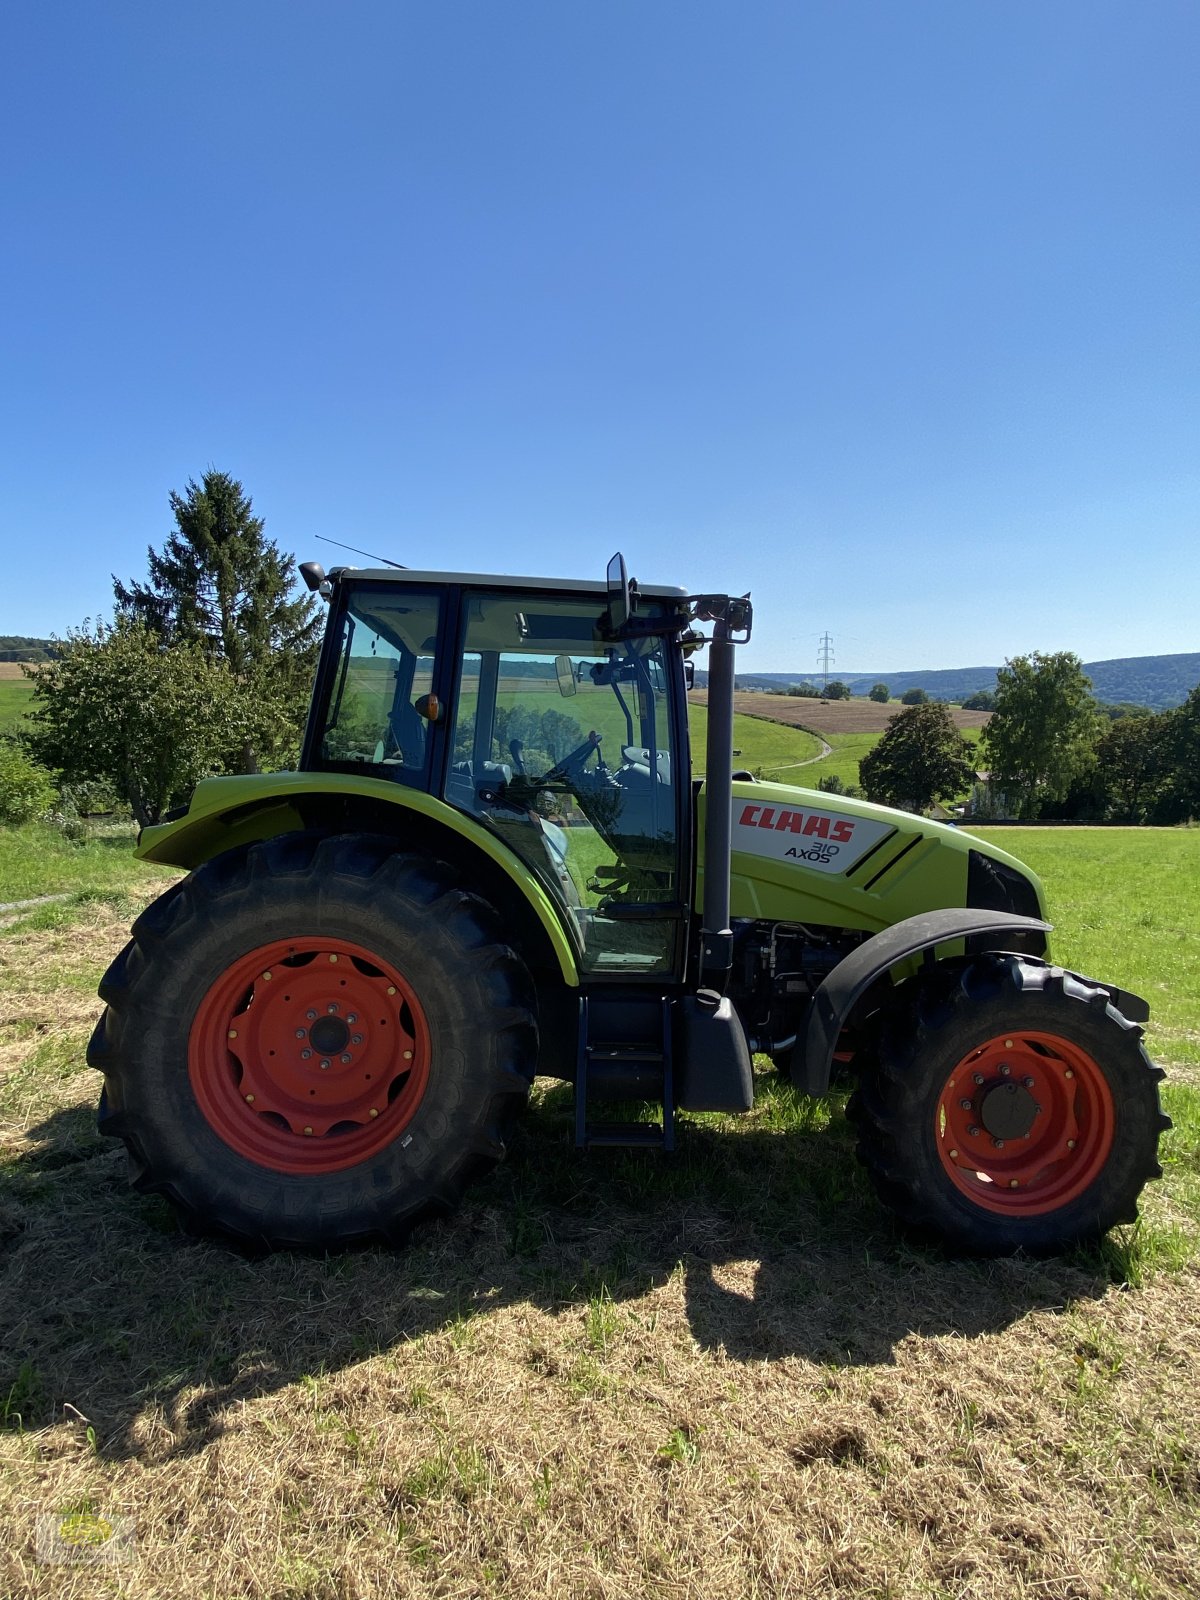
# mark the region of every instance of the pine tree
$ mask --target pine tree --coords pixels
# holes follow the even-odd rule
[[[242,756],[246,770],[256,770],[259,755],[276,760],[289,756],[303,726],[309,689],[319,647],[321,615],[311,595],[295,593],[295,561],[268,538],[240,481],[210,468],[199,484],[190,480],[183,495],[172,491],[169,502],[177,525],[160,550],[148,549],[149,576],[147,583],[113,581],[119,618],[148,626],[166,645],[202,646],[216,660],[223,661],[248,699],[250,732]]]

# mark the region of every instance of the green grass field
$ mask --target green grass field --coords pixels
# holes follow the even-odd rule
[[[55,829],[37,823],[17,828],[0,826],[0,904],[59,892],[85,896],[114,891],[137,890],[156,892],[155,885],[166,885],[177,872],[141,862],[134,857],[135,830],[132,825],[115,826],[80,844],[70,842]]]

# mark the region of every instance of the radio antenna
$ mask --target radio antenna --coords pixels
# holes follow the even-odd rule
[[[357,548],[322,535],[315,535],[316,539],[326,542],[384,564],[399,570],[409,570],[401,564],[391,560]]]

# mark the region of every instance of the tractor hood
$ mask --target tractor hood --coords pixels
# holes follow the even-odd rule
[[[1038,878],[1016,858],[961,829],[862,800],[777,784],[742,781],[733,784],[731,916],[878,931],[928,910],[959,907],[1004,911],[1043,917],[1044,895]],[[700,828],[704,828],[704,789],[699,796]]]

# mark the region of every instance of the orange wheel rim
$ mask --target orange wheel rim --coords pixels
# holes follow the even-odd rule
[[[1112,1090],[1093,1056],[1072,1042],[1052,1033],[1016,1031],[995,1036],[966,1055],[949,1075],[937,1105],[934,1131],[940,1162],[956,1188],[984,1210],[1012,1216],[1036,1216],[1053,1212],[1079,1198],[1099,1176],[1111,1152],[1116,1125]]]
[[[312,1174],[337,1172],[372,1158],[403,1134],[424,1097],[430,1073],[430,1036],[424,1013],[412,988],[394,966],[355,943],[319,936],[265,944],[236,960],[211,986],[197,1009],[189,1037],[189,1078],[204,1119],[229,1148],[259,1165],[283,1173]]]

